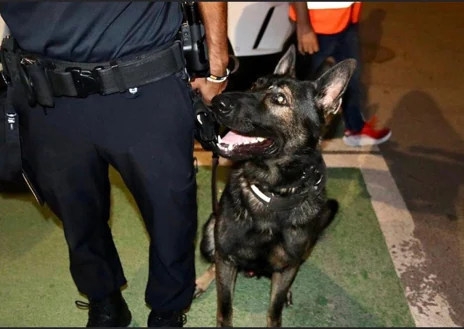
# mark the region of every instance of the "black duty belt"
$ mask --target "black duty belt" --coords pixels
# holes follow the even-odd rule
[[[181,42],[176,40],[169,47],[118,60],[98,63],[82,63],[62,61],[20,51],[20,82],[28,89],[29,103],[38,103],[44,106],[54,106],[53,98],[63,96],[84,98],[92,94],[98,94],[105,95],[124,92],[129,89],[139,87],[159,80],[180,71],[186,67]]]

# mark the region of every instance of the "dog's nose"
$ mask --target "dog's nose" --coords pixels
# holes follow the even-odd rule
[[[234,107],[232,102],[227,95],[221,94],[219,94],[213,98],[211,102],[213,106],[213,107],[217,108],[220,112],[225,114],[228,113],[233,110],[233,106]]]

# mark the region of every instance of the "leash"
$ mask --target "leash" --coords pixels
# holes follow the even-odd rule
[[[218,140],[219,128],[210,108],[204,103],[201,96],[198,92],[194,92],[192,96],[195,113],[195,123],[196,127],[195,132],[195,139],[200,142],[201,145],[204,150],[212,152],[212,161],[211,192],[212,212],[216,216],[218,212],[217,181],[217,169],[219,162],[219,155],[217,151],[217,142]]]
[[[211,187],[212,195],[211,193],[212,199],[212,213],[215,217],[218,214],[219,206],[217,195],[217,170],[219,163],[219,155],[215,152],[213,152],[212,159],[212,170],[211,183]]]

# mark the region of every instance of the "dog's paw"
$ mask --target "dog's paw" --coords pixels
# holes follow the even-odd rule
[[[201,288],[197,285],[195,287],[194,295],[193,293],[193,298],[196,299],[200,297],[206,290],[205,290]]]
[[[215,268],[213,264],[203,275],[196,279],[195,284],[195,289],[193,297],[194,299],[200,297],[210,286],[215,279]]]

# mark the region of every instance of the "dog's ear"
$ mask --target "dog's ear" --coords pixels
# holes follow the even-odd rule
[[[326,114],[337,112],[341,105],[341,100],[353,73],[356,68],[356,60],[352,59],[347,59],[335,65],[327,71],[315,81],[316,90],[315,101]]]
[[[295,46],[292,44],[281,58],[275,68],[274,73],[274,74],[295,76],[296,52]]]

